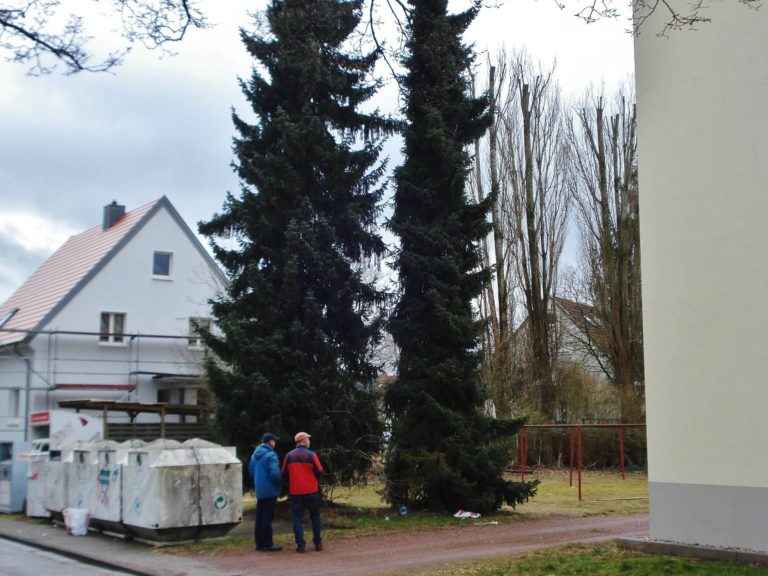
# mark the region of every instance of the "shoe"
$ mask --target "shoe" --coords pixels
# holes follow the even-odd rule
[[[317,543],[319,544],[315,544],[315,550],[319,552],[319,551],[323,551],[324,548],[322,543]]]
[[[305,553],[306,551],[305,547],[299,546],[297,546],[296,551],[298,553]]]
[[[273,544],[272,546],[262,548],[262,551],[269,552],[275,552],[280,551],[282,550],[282,546]]]

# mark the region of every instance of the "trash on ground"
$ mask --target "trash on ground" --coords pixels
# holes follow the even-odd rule
[[[81,508],[66,508],[62,511],[65,524],[68,534],[75,536],[82,536],[86,535],[88,531],[89,513],[87,509]]]
[[[462,509],[456,512],[453,516],[460,519],[473,519],[478,518],[482,515],[476,512],[466,511]]]

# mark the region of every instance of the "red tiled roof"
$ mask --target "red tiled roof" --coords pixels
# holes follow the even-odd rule
[[[164,198],[146,204],[127,213],[120,218],[107,230],[103,230],[100,224],[70,238],[31,275],[0,307],[0,319],[15,308],[19,310],[1,327],[5,329],[36,330],[46,318],[99,264],[110,256],[113,249],[139,224],[152,208],[162,201],[168,202]],[[0,346],[21,342],[27,338],[27,334],[23,332],[0,332]]]

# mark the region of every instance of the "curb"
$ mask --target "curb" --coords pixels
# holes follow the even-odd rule
[[[654,540],[647,538],[619,538],[618,543],[621,548],[656,554],[662,554],[707,560],[712,560],[768,567],[768,553],[724,548],[710,547],[698,545]]]
[[[39,542],[0,533],[0,538],[69,558],[85,564],[125,574],[129,574],[135,576],[156,576],[156,574],[138,570],[126,567],[69,550],[65,550],[58,547],[44,544]]]

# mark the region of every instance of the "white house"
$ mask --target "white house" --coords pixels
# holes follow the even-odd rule
[[[639,184],[642,190],[641,230],[650,513],[650,536],[654,540],[768,552],[768,437],[765,426],[768,403],[766,331],[768,324],[768,150],[765,140],[768,129],[768,4],[755,9],[736,2],[707,2],[706,16],[712,20],[691,31],[672,31],[666,38],[655,36],[667,14],[660,7],[635,41],[639,150]],[[688,0],[674,0],[670,5],[685,12],[690,9]]]
[[[0,440],[28,440],[30,413],[57,408],[60,402],[77,399],[94,399],[177,404],[196,404],[202,383],[201,366],[204,350],[193,328],[199,324],[210,325],[210,307],[208,303],[226,284],[225,276],[165,196],[129,212],[115,202],[104,208],[103,223],[74,236],[61,246],[0,308]],[[158,419],[157,415],[143,415],[137,419]],[[129,416],[112,414],[113,420]]]
[[[557,323],[557,332],[559,341],[557,362],[561,364],[574,363],[581,366],[595,377],[601,384],[608,385],[609,360],[600,352],[606,347],[606,329],[597,318],[591,305],[577,302],[560,297],[555,297],[553,304],[553,313]]]
[[[555,296],[550,302],[548,317],[551,341],[551,352],[554,356],[555,366],[559,372],[558,390],[555,406],[555,421],[607,423],[618,421],[620,417],[620,405],[612,393],[614,389],[608,377],[609,361],[600,353],[605,346],[606,333],[604,328],[596,317],[592,306]],[[529,322],[527,317],[516,330],[517,349],[523,363],[529,346],[528,341]]]

